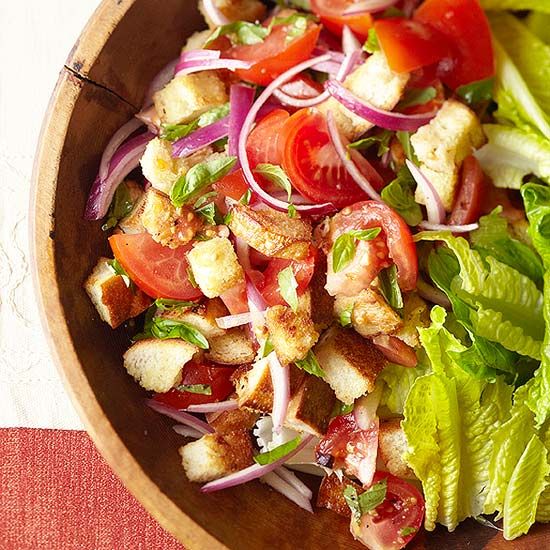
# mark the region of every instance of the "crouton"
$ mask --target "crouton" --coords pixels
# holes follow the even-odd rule
[[[190,122],[212,108],[220,106],[228,101],[228,96],[225,83],[215,71],[205,71],[179,76],[172,80],[161,90],[154,94],[154,103],[161,122],[167,125],[171,125]]]
[[[345,311],[351,309],[351,320],[353,328],[363,337],[368,337],[380,334],[391,334],[403,327],[403,321],[396,311],[392,309],[381,294],[375,288],[369,288],[361,291],[356,297],[337,296],[335,303],[335,313],[338,318]]]
[[[191,241],[195,235],[203,226],[203,222],[199,216],[195,214],[191,208],[185,207],[174,207],[169,198],[164,194],[151,188],[146,192],[146,197],[141,216],[141,222],[144,228],[153,238],[157,242],[164,246],[174,249]]]
[[[256,423],[260,415],[258,413],[245,409],[234,409],[236,410],[231,410],[213,413],[209,413],[206,415],[208,423],[215,429],[217,433],[224,434],[238,430],[251,430]]]
[[[188,157],[179,159],[173,158],[171,154],[172,148],[170,142],[159,138],[155,138],[149,142],[141,159],[141,165],[144,175],[154,188],[169,196],[172,188],[178,179],[183,176],[194,166],[204,161],[213,154],[212,149],[208,147],[203,148]]]
[[[206,241],[197,242],[187,256],[194,278],[203,294],[210,298],[217,297],[244,280],[244,273],[231,242],[226,237],[216,237]]]
[[[356,398],[374,390],[376,378],[387,363],[383,355],[369,340],[362,337],[353,330],[333,327],[327,331],[314,349],[315,354],[319,363],[326,375],[325,379],[335,392],[337,398],[346,404],[352,404]]]
[[[317,507],[326,508],[335,512],[343,517],[351,518],[351,511],[344,497],[344,491],[347,486],[355,487],[359,495],[364,491],[362,487],[344,476],[341,480],[334,473],[324,477],[320,486],[317,498]]]
[[[285,424],[288,427],[297,431],[310,433],[320,438],[326,432],[336,399],[334,392],[322,379],[312,375],[306,374],[301,385],[296,392],[289,403]]]
[[[266,7],[260,0],[214,0],[214,4],[229,21],[244,21],[255,22],[263,19],[266,13]],[[208,25],[211,29],[215,29],[218,25],[209,19],[203,4],[202,0],[199,4],[199,9],[203,15]]]
[[[314,305],[311,314],[315,329],[319,332],[326,329],[331,325],[333,320],[334,298],[329,295],[325,288],[326,281],[327,265],[326,257],[323,253],[319,253],[316,260],[314,273],[309,286],[312,301]]]
[[[308,255],[312,236],[311,223],[299,218],[289,218],[286,213],[267,208],[256,210],[244,205],[235,205],[231,210],[231,215],[229,226],[232,232],[252,247],[267,256],[288,259],[302,260]]]
[[[227,365],[240,365],[254,362],[255,356],[255,350],[251,340],[242,328],[237,327],[228,331],[223,334],[209,339],[210,348],[205,355],[207,359],[216,363]]]
[[[302,359],[318,340],[320,334],[316,331],[309,314],[300,309],[295,314],[290,307],[278,305],[267,309],[266,314],[266,325],[269,333],[270,341],[278,357],[282,364],[289,364]]]
[[[397,73],[391,70],[383,53],[379,51],[370,56],[367,60],[348,76],[343,85],[359,98],[368,102],[379,109],[392,110],[400,100],[409,78],[409,73]],[[335,119],[336,123],[344,136],[351,141],[356,140],[368,130],[373,127],[373,124],[354,114],[333,98],[330,98],[319,106],[319,110],[325,114],[331,111]]]
[[[400,425],[401,419],[395,418],[380,423],[379,434],[379,457],[389,472],[397,477],[411,479],[416,479],[414,473],[405,462],[403,458],[408,448],[407,440],[404,432]]]
[[[183,366],[190,361],[197,351],[196,347],[180,339],[169,339],[165,340],[153,339],[137,341],[124,354],[124,366],[128,372],[144,389],[161,393],[165,393],[180,383],[181,379]]]
[[[216,318],[228,315],[228,310],[220,299],[216,298],[204,302],[193,307],[164,311],[157,315],[161,317],[184,322],[195,328],[203,334],[208,340],[225,335],[226,331],[217,325]]]
[[[83,286],[97,310],[102,320],[109,324],[112,328],[116,328],[125,321],[138,315],[150,306],[152,300],[137,288],[129,288],[121,275],[117,275],[111,267],[107,258],[101,257]]]
[[[430,323],[429,309],[427,304],[416,292],[404,294],[403,321],[402,327],[393,334],[410,346],[414,348],[420,346],[418,328],[428,327]]]
[[[436,116],[426,125],[421,127],[411,138],[411,143],[423,173],[433,185],[441,199],[446,211],[450,211],[453,207],[455,196],[459,183],[459,169],[462,161],[476,149],[482,146],[486,140],[479,120],[474,112],[464,104],[454,100],[446,100]],[[416,201],[425,205],[425,197],[420,186],[416,190]]]
[[[180,447],[179,451],[184,469],[189,480],[193,482],[207,482],[220,478],[247,467],[253,463],[253,448],[251,436],[247,430],[240,430],[223,434],[214,433],[205,435],[199,439]]]

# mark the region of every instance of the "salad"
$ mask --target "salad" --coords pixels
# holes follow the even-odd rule
[[[123,359],[125,369],[149,394],[146,405],[178,422],[174,430],[183,437],[180,453],[185,474],[205,494],[259,479],[303,509],[328,508],[349,522],[351,535],[373,550],[404,548],[422,528],[431,532],[438,523],[452,531],[467,517],[499,530],[508,541],[527,533],[535,522],[550,522],[550,68],[550,4],[545,0],[297,0],[263,4],[257,0],[204,0],[199,4],[209,29],[191,35],[180,55],[157,75],[147,91],[142,110],[113,136],[106,148],[86,206],[85,219],[102,223],[114,257],[102,257],[84,285],[101,318],[115,329],[126,322],[134,334]],[[317,474],[321,484],[315,495],[295,471]]]

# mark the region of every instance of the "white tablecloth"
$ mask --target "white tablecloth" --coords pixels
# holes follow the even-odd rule
[[[29,0],[18,2],[0,0],[0,235],[0,427],[22,427],[80,429],[82,425],[71,405],[58,376],[41,329],[31,281],[31,270],[28,247],[28,210],[33,158],[43,117],[60,70],[79,33],[97,5],[99,0]]]

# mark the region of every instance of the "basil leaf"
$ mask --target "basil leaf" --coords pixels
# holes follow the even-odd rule
[[[250,202],[251,197],[252,193],[251,189],[247,189],[247,190],[242,196],[239,200],[239,203],[243,205],[248,205]]]
[[[286,32],[287,30],[286,43],[290,42],[296,38],[303,35],[307,29],[309,21],[318,19],[312,14],[295,13],[288,17],[280,18],[274,18],[269,27],[271,31],[276,26],[281,26],[283,25],[287,27]]]
[[[371,54],[375,53],[375,52],[380,50],[379,41],[375,30],[373,27],[369,29],[367,41],[363,44],[363,50]]]
[[[274,349],[274,348],[269,338],[266,338],[263,342],[259,351],[259,354],[260,358],[264,358],[268,356]]]
[[[354,407],[354,403],[348,404],[346,404],[338,400],[337,399],[335,405],[331,414],[331,417],[346,415],[353,411]]]
[[[395,309],[402,309],[404,305],[401,290],[398,284],[397,275],[397,269],[395,265],[394,265],[381,271],[379,275],[380,291],[388,303]]]
[[[230,107],[230,103],[226,103],[219,106],[213,108],[200,115],[197,121],[198,126],[202,128],[203,127],[208,126],[229,115]]]
[[[261,465],[265,465],[270,464],[284,457],[298,447],[300,443],[301,439],[299,436],[283,444],[278,446],[270,451],[265,452],[259,454],[254,457],[255,462]]]
[[[461,86],[456,90],[458,95],[469,104],[472,105],[485,101],[490,101],[493,97],[495,81],[494,76],[486,79],[477,81]]]
[[[355,305],[351,304],[349,306],[342,311],[339,317],[339,322],[342,327],[346,327],[351,325],[352,323],[352,315],[354,306]]]
[[[319,364],[317,359],[314,353],[310,350],[304,359],[295,362],[296,366],[302,370],[317,377],[324,379],[325,377],[325,373]]]
[[[170,198],[175,207],[179,207],[187,202],[203,189],[216,182],[228,173],[236,163],[237,157],[222,157],[207,160],[194,166],[184,175],[179,178],[174,185],[170,193]]]
[[[346,502],[352,513],[353,518],[358,524],[362,515],[359,504],[357,489],[351,485],[347,485],[343,491],[343,495]]]
[[[387,489],[387,480],[384,479],[370,487],[365,491],[358,495],[356,488],[354,486],[350,485],[345,488],[343,493],[346,501],[352,512],[354,519],[359,522],[363,514],[375,509],[378,506],[383,503],[386,497]]]
[[[205,220],[207,224],[212,225],[218,225],[221,219],[220,214],[214,202],[211,202],[195,210],[198,215]]]
[[[378,236],[381,230],[379,227],[366,230],[353,230],[339,236],[335,241],[332,252],[333,270],[336,273],[343,269],[353,260],[356,251],[355,240],[372,240]]]
[[[380,157],[387,153],[390,149],[389,144],[393,135],[392,131],[384,130],[383,131],[375,135],[364,138],[357,141],[349,144],[348,147],[352,149],[363,150],[368,150],[372,145],[378,144],[377,156]]]
[[[159,138],[172,142],[187,136],[198,128],[198,120],[195,120],[189,123],[169,125],[162,124],[160,133]]]
[[[189,308],[198,305],[194,302],[188,301],[180,301],[171,299],[159,298],[155,300],[154,305],[158,311],[177,311]]]
[[[419,530],[418,529],[411,526],[408,526],[401,529],[400,528],[399,535],[404,538],[417,532]]]
[[[117,188],[109,209],[107,216],[107,221],[102,226],[102,230],[106,231],[116,226],[118,222],[129,214],[133,209],[135,203],[130,190],[126,182],[124,181]]]
[[[292,190],[292,185],[288,176],[280,166],[266,163],[262,163],[257,165],[253,171],[261,175],[284,190],[287,194],[289,202],[291,200]]]
[[[416,183],[407,167],[404,166],[399,170],[397,178],[390,183],[382,190],[381,195],[383,201],[400,215],[401,215],[408,225],[415,226],[419,224],[423,218],[421,207],[415,200],[415,195]]]
[[[192,326],[184,322],[173,319],[158,317],[154,317],[151,328],[151,333],[153,337],[160,339],[175,339],[179,338],[199,347],[201,349],[209,349],[209,345],[208,341],[202,333]]]
[[[198,288],[198,285],[196,281],[193,273],[190,267],[187,268],[187,273],[188,279],[190,283],[194,288]]]
[[[237,21],[218,27],[209,38],[204,45],[205,49],[217,39],[222,36],[229,36],[230,39],[233,45],[249,45],[262,43],[270,33],[270,29],[261,25],[244,21]]]
[[[406,158],[418,164],[418,162],[411,143],[410,138],[410,132],[404,131],[397,131],[395,134],[402,146],[405,154]]]
[[[123,266],[119,263],[117,259],[113,259],[108,262],[109,265],[113,271],[116,275],[121,276],[124,282],[127,287],[133,289],[133,283],[130,278]]]
[[[297,211],[295,207],[291,202],[288,206],[287,213],[288,211],[288,217],[292,219],[297,217],[298,215]]]
[[[205,194],[198,198],[196,202],[194,203],[193,208],[196,209],[201,207],[214,198],[219,194],[215,191],[211,191],[211,192]]]
[[[310,0],[276,0],[276,4],[281,7],[293,7],[307,11],[311,11]]]
[[[297,292],[298,284],[291,266],[289,266],[278,273],[278,278],[279,290],[282,297],[295,313],[298,311],[298,297]]]
[[[212,389],[210,385],[204,384],[195,384],[193,385],[182,385],[175,387],[178,391],[191,393],[195,394],[206,395],[212,395]]]
[[[399,103],[398,108],[403,109],[414,106],[426,104],[427,103],[436,97],[437,93],[436,89],[431,86],[429,87],[420,89],[412,88],[406,91],[403,99]]]

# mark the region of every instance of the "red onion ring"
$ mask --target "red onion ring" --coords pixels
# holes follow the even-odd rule
[[[361,44],[351,30],[349,26],[344,25],[343,29],[342,38],[342,48],[345,55],[349,55],[356,51],[361,50]]]
[[[270,371],[273,390],[273,405],[272,414],[274,429],[275,433],[280,433],[286,418],[290,397],[290,390],[289,367],[281,364],[274,350],[266,358],[269,362]]]
[[[425,230],[432,231],[449,231],[453,233],[465,233],[473,231],[479,229],[479,224],[475,223],[462,225],[456,225],[436,224],[424,221],[419,224],[420,228]]]
[[[313,497],[313,492],[292,472],[283,466],[282,466],[276,470],[275,473],[284,480],[296,489],[302,495],[309,500]]]
[[[153,97],[155,93],[165,87],[174,77],[177,64],[178,66],[179,59],[174,59],[163,68],[153,79],[146,93],[143,105],[142,110],[153,104]]]
[[[279,473],[280,469],[269,473],[268,473],[261,477],[260,480],[302,508],[311,513],[313,513],[313,511],[310,500],[299,492],[299,491],[285,480]]]
[[[195,152],[227,136],[229,129],[229,116],[227,116],[207,126],[197,129],[187,136],[177,140],[172,145],[172,157],[177,158],[184,158],[189,156]]]
[[[426,300],[450,310],[452,306],[451,303],[446,294],[439,289],[427,283],[423,279],[419,278],[417,282],[417,290],[419,295]]]
[[[224,329],[228,329],[248,324],[252,322],[252,317],[250,312],[246,312],[248,313],[244,313],[220,317],[216,318],[216,323],[220,328]]]
[[[255,90],[249,86],[238,84],[233,84],[230,89],[230,104],[228,154],[231,156],[237,156],[238,152],[238,144],[240,133],[247,115],[254,101]]]
[[[179,422],[184,425],[195,429],[203,434],[213,433],[214,429],[208,424],[192,415],[158,402],[152,399],[147,399],[146,403],[149,407],[159,413],[169,417]]]
[[[336,80],[333,79],[326,82],[325,86],[329,93],[333,97],[356,115],[379,127],[394,131],[415,131],[420,127],[426,124],[437,115],[437,111],[433,111],[429,113],[413,115],[407,115],[379,109],[356,96]]]
[[[382,334],[372,338],[373,343],[384,355],[388,360],[399,365],[410,368],[416,367],[418,361],[414,349],[398,338],[390,335]]]
[[[175,75],[176,77],[210,70],[221,70],[223,69],[231,71],[242,69],[246,70],[252,67],[253,63],[241,60],[225,59],[213,59],[211,60],[205,60],[189,61],[184,64],[178,64]]]
[[[135,115],[136,120],[137,119],[147,126],[148,130],[153,134],[158,135],[161,123],[156,110],[156,108],[153,104],[148,107],[142,110]]]
[[[178,434],[187,437],[196,439],[200,439],[204,434],[195,429],[188,426],[182,425],[174,425],[173,430]]]
[[[304,437],[295,449],[279,459],[269,464],[264,465],[254,464],[242,470],[206,484],[201,488],[201,492],[206,493],[217,491],[236,486],[261,477],[276,469],[303,449],[310,441],[313,437],[312,434]]]
[[[238,409],[238,404],[237,400],[228,400],[224,401],[218,402],[190,405],[184,410],[191,413],[207,413],[220,412]]]
[[[220,9],[216,7],[214,0],[203,0],[203,4],[206,15],[212,22],[216,26],[222,26],[227,24],[231,22],[221,11]]]
[[[364,13],[374,13],[378,12],[383,11],[393,6],[397,3],[397,0],[364,0],[353,4],[349,7],[344,10],[343,15],[354,15]]]
[[[381,197],[372,186],[365,176],[360,172],[350,156],[348,156],[348,151],[346,146],[335,122],[333,114],[329,111],[327,114],[327,124],[330,137],[339,157],[349,173],[357,184],[368,196],[374,200],[381,202]],[[356,152],[354,150],[351,154]]]
[[[428,220],[428,222],[435,224],[442,224],[445,219],[445,210],[440,197],[434,186],[416,165],[407,158],[405,162],[415,181],[422,191],[425,197]]]

